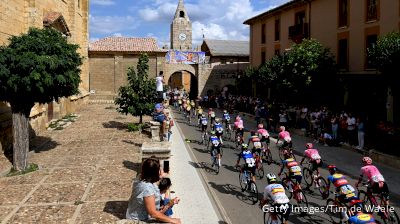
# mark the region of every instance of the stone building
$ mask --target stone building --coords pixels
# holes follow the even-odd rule
[[[170,33],[171,49],[186,51],[188,51],[192,50],[192,24],[187,13],[186,12],[184,5],[183,0],[179,0],[179,1],[175,14],[174,18],[171,24]]]
[[[343,97],[344,106],[363,113],[367,111],[371,118],[393,120],[394,110],[400,111],[400,100],[395,104],[383,82],[382,76],[372,67],[367,58],[367,49],[375,43],[378,37],[393,31],[399,31],[400,25],[400,1],[356,0],[316,0],[311,1],[293,0],[247,20],[243,23],[250,26],[250,64],[256,67],[277,54],[281,54],[293,44],[300,42],[304,38],[314,38],[330,49],[336,58],[340,71],[341,76],[346,86],[346,92]]]
[[[92,93],[96,93],[91,98],[101,100],[107,96],[111,97],[117,93],[119,88],[127,83],[127,71],[128,67],[133,66],[136,70],[136,68],[140,54],[145,53],[149,56],[149,77],[154,79],[161,70],[164,63],[166,51],[159,48],[155,39],[153,38],[118,37],[107,37],[94,42],[90,44],[89,49],[90,78],[89,83],[89,88]]]
[[[64,34],[68,38],[69,42],[80,45],[79,53],[86,58],[88,57],[87,49],[88,47],[88,20],[89,0],[0,0],[0,45],[6,45],[10,37],[24,33],[31,27],[42,27],[46,26],[55,28]],[[81,69],[81,81],[80,88],[81,94],[77,96],[73,96],[66,99],[60,99],[59,103],[55,102],[43,105],[35,105],[32,109],[30,117],[30,121],[33,131],[37,134],[46,128],[46,125],[51,119],[58,118],[68,113],[74,112],[76,108],[85,102],[87,98],[89,84],[88,65],[88,61],[84,60]],[[10,109],[6,102],[0,102],[0,150],[10,149],[12,145],[11,126],[11,118]]]
[[[206,63],[211,69],[211,74],[207,80],[205,90],[202,92],[208,93],[212,93],[219,92],[223,87],[228,87],[228,91],[235,93],[236,91],[236,81],[237,77],[243,73],[249,65],[249,41],[221,40],[204,39],[201,47],[201,51],[206,52],[207,61]]]

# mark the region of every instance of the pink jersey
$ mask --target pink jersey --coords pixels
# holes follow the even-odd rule
[[[367,177],[369,182],[381,182],[385,181],[383,177],[377,168],[373,165],[367,165],[363,167],[362,166],[361,171],[362,175]]]
[[[321,155],[320,157],[318,150],[314,149],[307,149],[306,151],[305,149],[304,155],[310,159],[311,160],[319,160],[321,159]]]
[[[236,128],[240,128],[240,129],[244,128],[243,121],[244,120],[238,120],[240,121],[235,121],[234,124],[235,129]]]
[[[258,131],[256,131],[264,137],[269,137],[269,134],[267,130],[265,129],[258,129]]]
[[[285,140],[286,142],[290,142],[291,140],[291,138],[289,132],[285,131],[281,131],[279,134],[279,139]]]

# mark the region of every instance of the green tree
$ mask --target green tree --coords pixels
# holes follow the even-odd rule
[[[59,31],[49,28],[42,29],[34,28],[30,28],[27,34],[11,37],[9,45],[0,47],[0,101],[6,101],[10,103],[12,114],[13,136],[13,165],[15,170],[25,170],[28,164],[27,158],[29,147],[29,117],[31,109],[35,103],[46,103],[57,100],[61,97],[67,97],[78,93],[78,88],[80,81],[80,67],[82,63],[82,58],[77,52],[79,45],[69,44]]]
[[[136,72],[132,67],[128,68],[127,77],[128,75],[128,84],[119,88],[118,95],[115,100],[115,104],[118,106],[117,111],[124,114],[129,114],[140,117],[140,123],[142,123],[142,119],[143,115],[150,115],[155,104],[155,95],[156,91],[154,79],[149,79],[148,76],[149,65],[148,64],[149,60],[147,54],[141,54],[138,62]]]
[[[398,64],[400,61],[400,32],[392,32],[378,39],[377,43],[368,49],[368,54],[369,58],[373,65],[377,67],[379,71],[381,71],[387,82],[393,91],[397,91],[398,88],[392,88],[395,86],[397,87],[400,83],[400,77],[398,74]]]

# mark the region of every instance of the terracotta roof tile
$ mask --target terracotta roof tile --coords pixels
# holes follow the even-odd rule
[[[156,39],[152,38],[147,38],[125,37],[107,37],[89,44],[89,51],[96,51],[127,52],[166,52],[166,50],[160,49],[157,44]]]

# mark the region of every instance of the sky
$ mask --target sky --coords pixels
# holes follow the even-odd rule
[[[136,37],[152,37],[156,38],[160,47],[164,45],[169,45],[170,25],[173,19],[179,0],[91,0],[89,16],[90,20],[89,26],[90,40],[92,42],[104,37],[113,36]],[[193,35],[193,46],[195,47],[201,44],[203,33],[206,39],[236,40],[249,40],[249,26],[242,23],[248,19],[287,2],[290,0],[184,0],[185,7],[188,15],[192,23]]]

